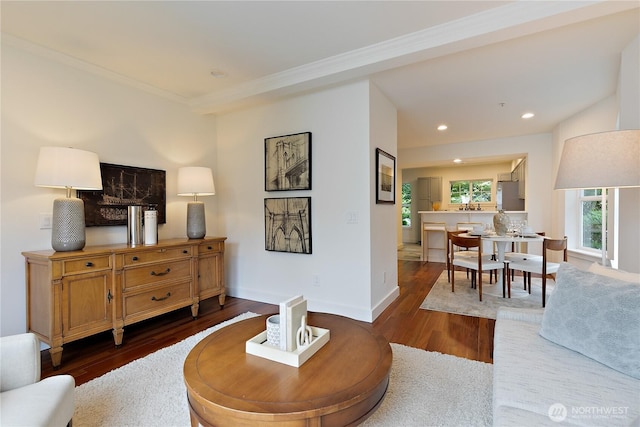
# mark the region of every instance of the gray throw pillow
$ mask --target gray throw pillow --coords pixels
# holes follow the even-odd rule
[[[640,285],[596,274],[578,269],[567,263],[562,263],[557,274],[555,289],[545,308],[539,334],[550,341],[580,353],[627,375],[640,379]]]

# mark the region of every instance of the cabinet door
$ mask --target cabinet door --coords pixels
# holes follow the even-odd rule
[[[111,270],[84,274],[67,276],[62,278],[62,314],[63,336],[65,342],[108,330],[112,328],[112,294],[111,290],[112,278]]]
[[[430,196],[431,191],[430,178],[428,177],[420,177],[417,181],[417,198],[420,199],[431,199],[431,194]]]
[[[430,180],[430,198],[432,202],[437,201],[442,201],[442,177],[431,177]]]
[[[204,299],[210,297],[218,295],[223,291],[223,257],[222,253],[214,253],[199,258],[198,265],[198,276],[199,293],[200,299]]]
[[[432,210],[432,202],[441,201],[442,187],[442,177],[422,177],[418,178],[417,191],[417,195],[418,211],[428,211]]]

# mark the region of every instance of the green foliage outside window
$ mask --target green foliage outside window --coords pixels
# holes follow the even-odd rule
[[[472,181],[450,181],[450,203],[455,204],[478,203],[491,202],[492,186],[492,180],[476,180]]]
[[[451,203],[468,203],[470,199],[470,181],[452,181],[450,184],[450,199]]]
[[[492,180],[484,180],[482,181],[472,181],[472,202],[477,203],[487,202],[491,202]]]
[[[586,189],[582,191],[581,199],[582,215],[582,247],[600,250],[602,250],[602,204],[601,199],[602,193],[602,189]]]
[[[412,199],[411,192],[411,184],[407,183],[403,183],[402,186],[402,226],[409,227],[411,226],[411,203]]]

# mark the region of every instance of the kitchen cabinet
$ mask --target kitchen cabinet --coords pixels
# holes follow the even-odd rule
[[[152,246],[138,246],[118,245],[87,247],[80,251],[60,252],[49,250],[45,251],[23,252],[26,265],[27,307],[27,328],[51,347],[50,352],[54,368],[61,364],[63,344],[112,329],[115,345],[121,345],[125,326],[166,313],[179,308],[191,306],[191,315],[197,317],[200,300],[217,296],[222,306],[225,298],[224,273],[224,237],[207,237],[203,239],[173,239],[162,241]]]
[[[526,191],[526,181],[525,177],[526,173],[525,168],[526,164],[526,160],[524,158],[514,169],[512,172],[512,180],[518,182],[518,197],[521,199],[525,199]]]
[[[432,206],[433,202],[441,202],[442,198],[442,177],[419,177],[417,184],[417,195],[418,211],[427,211],[432,210]]]

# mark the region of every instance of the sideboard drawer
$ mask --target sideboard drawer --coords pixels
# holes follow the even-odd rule
[[[127,289],[134,288],[138,286],[149,285],[164,281],[172,281],[182,279],[186,279],[191,280],[192,272],[192,261],[188,259],[170,262],[153,264],[124,270],[122,287],[123,291],[127,291]]]
[[[112,268],[111,259],[112,259],[110,255],[105,255],[101,256],[97,256],[84,258],[76,258],[62,261],[63,267],[63,275],[77,274],[84,273]]]
[[[154,250],[134,252],[125,254],[124,257],[124,266],[130,266],[153,262],[184,258],[190,258],[193,250],[191,246],[182,246],[184,247],[166,248],[162,248]]]
[[[211,242],[200,244],[198,247],[198,251],[199,255],[203,255],[207,253],[222,252],[224,249],[224,242],[216,241],[218,242]]]
[[[174,307],[191,305],[192,299],[190,288],[190,281],[164,286],[160,286],[144,292],[131,295],[124,295],[124,311],[123,316],[126,324],[131,317],[150,317],[146,314],[151,314],[155,315],[169,311],[169,307]]]

